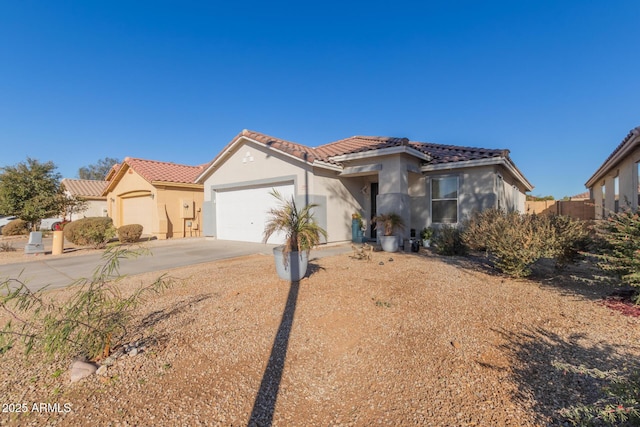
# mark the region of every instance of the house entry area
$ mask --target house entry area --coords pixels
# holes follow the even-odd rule
[[[290,199],[294,194],[294,184],[290,183],[281,183],[268,185],[214,190],[216,237],[221,240],[229,240],[251,242],[262,242],[265,225],[268,219],[268,211],[279,206],[279,201],[270,194],[273,189],[277,190],[285,199]],[[277,233],[270,238],[268,243],[279,244],[284,243],[284,235]]]
[[[373,182],[375,183],[371,183],[370,192],[370,210],[371,212],[369,224],[369,236],[372,240],[377,238],[377,230],[374,223],[373,218],[375,218],[377,214],[377,198],[379,190],[378,182]]]

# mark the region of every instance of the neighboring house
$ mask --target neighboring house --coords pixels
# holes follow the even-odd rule
[[[107,216],[108,212],[107,207],[107,199],[103,192],[109,182],[106,181],[94,180],[74,179],[64,178],[61,183],[67,196],[74,196],[82,199],[86,201],[86,209],[79,212],[71,212],[70,219],[67,215],[66,219],[71,221],[86,217],[102,217]]]
[[[594,201],[596,218],[603,218],[622,209],[628,209],[637,210],[640,202],[640,126],[632,129],[629,133],[585,184],[589,190],[591,197]]]
[[[412,229],[418,233],[425,226],[447,224],[456,225],[476,210],[495,208],[524,212],[525,192],[534,189],[510,159],[508,150],[462,147],[416,142],[403,138],[356,136],[313,148],[244,129],[223,149],[197,178],[196,182],[204,185],[203,234],[220,239],[261,242],[268,209],[278,204],[268,193],[274,188],[287,197],[294,197],[299,204],[318,203],[315,213],[318,223],[328,231],[328,242],[350,240],[352,213],[361,212],[366,221],[368,237],[375,238],[377,234],[370,219],[379,214],[398,212],[407,224],[403,237],[409,237]]]
[[[193,166],[127,157],[122,163],[113,167],[106,177],[108,183],[102,194],[106,197],[108,214],[113,220],[116,227],[129,224],[139,224],[143,226],[143,235],[156,237],[162,239],[196,236],[200,235],[201,214],[203,197],[203,185],[194,183],[196,177],[202,173],[204,166]]]

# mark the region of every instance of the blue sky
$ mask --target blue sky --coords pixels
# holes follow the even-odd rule
[[[510,149],[514,162],[536,187],[531,194],[561,197],[582,192],[586,181],[633,127],[640,125],[640,32],[637,27],[640,10],[639,1],[539,0],[493,1],[242,2],[138,1],[0,1],[0,166],[13,165],[30,157],[55,163],[63,177],[76,177],[78,169],[106,157],[135,157],[195,165],[208,162],[243,128],[314,146],[355,135],[395,136],[436,143]]]

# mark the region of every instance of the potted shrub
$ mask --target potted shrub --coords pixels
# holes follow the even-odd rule
[[[375,217],[373,221],[376,221],[376,226],[382,225],[384,231],[384,235],[379,237],[383,250],[387,252],[397,252],[399,248],[399,237],[392,234],[397,230],[404,230],[404,222],[401,216],[396,213],[389,213]]]
[[[434,230],[430,227],[426,227],[422,229],[421,234],[422,241],[423,245],[424,248],[430,247],[431,240],[433,236]]]
[[[291,281],[298,281],[305,276],[307,268],[309,251],[320,243],[320,236],[327,237],[326,231],[316,223],[311,209],[319,205],[309,204],[299,210],[292,195],[291,200],[286,200],[275,188],[270,194],[281,202],[281,207],[270,209],[268,213],[269,217],[263,235],[263,243],[266,243],[274,232],[282,232],[286,235],[284,245],[273,248],[276,270],[280,278]]]
[[[357,243],[363,243],[364,239],[364,225],[362,216],[359,212],[355,212],[357,213],[352,214],[352,242]]]

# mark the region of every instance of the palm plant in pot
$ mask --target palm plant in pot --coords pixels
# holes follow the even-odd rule
[[[404,222],[401,216],[396,213],[388,213],[374,217],[377,228],[381,223],[385,234],[379,237],[382,248],[385,252],[397,252],[399,248],[399,237],[392,234],[397,230],[404,231]]]
[[[268,211],[269,217],[263,235],[263,243],[267,243],[268,239],[276,232],[281,232],[285,234],[285,240],[284,244],[273,249],[275,260],[276,270],[280,278],[291,281],[298,281],[305,276],[307,268],[309,251],[320,243],[320,237],[328,238],[326,231],[315,222],[312,209],[319,205],[310,203],[299,210],[292,195],[290,200],[284,198],[275,188],[270,194],[279,200],[281,204],[279,208],[273,208]]]

